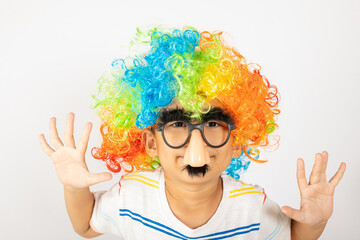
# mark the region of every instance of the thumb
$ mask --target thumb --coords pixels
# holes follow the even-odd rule
[[[304,217],[303,213],[299,210],[292,208],[288,206],[283,206],[282,208],[281,206],[281,211],[287,216],[290,218],[295,220],[296,221],[300,222],[304,222]]]
[[[94,185],[103,182],[108,181],[112,179],[112,174],[107,172],[102,172],[104,173],[99,173],[93,174],[91,173],[88,178],[88,186]]]

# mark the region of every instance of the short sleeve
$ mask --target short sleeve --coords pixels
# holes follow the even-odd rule
[[[290,230],[291,224],[291,219],[282,213],[278,204],[269,199],[265,196],[263,205],[260,216],[260,223],[259,240],[268,240],[272,239],[281,240],[289,240],[291,231]]]
[[[109,233],[117,235],[121,235],[120,232],[118,220],[118,212],[120,188],[118,183],[107,191],[94,192],[95,203],[90,223],[91,228],[96,232],[101,233]]]

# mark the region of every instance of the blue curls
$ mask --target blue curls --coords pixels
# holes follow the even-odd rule
[[[244,152],[242,152],[242,154],[237,158],[232,158],[232,159],[229,166],[228,167],[224,172],[226,174],[230,176],[236,180],[238,180],[240,179],[240,175],[244,173],[248,168],[251,162]],[[253,156],[256,159],[260,158],[258,153],[257,155]],[[251,152],[251,149],[248,149],[247,152],[250,156]]]
[[[158,109],[169,105],[175,98],[181,87],[173,73],[176,69],[182,56],[187,54],[194,55],[195,47],[199,45],[200,35],[197,31],[189,30],[182,32],[178,30],[174,30],[171,35],[158,32],[151,33],[150,54],[142,58],[133,59],[133,66],[127,67],[124,59],[116,59],[112,64],[113,67],[122,67],[124,71],[124,75],[122,76],[121,80],[131,86],[136,91],[135,95],[140,95],[140,101],[136,110],[137,114],[136,123],[137,128],[144,128],[155,123],[158,116]]]

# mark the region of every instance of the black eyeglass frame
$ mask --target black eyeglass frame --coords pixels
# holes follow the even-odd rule
[[[197,124],[193,124],[187,121],[178,121],[181,122],[185,122],[188,126],[188,135],[186,139],[182,145],[175,147],[169,144],[166,139],[164,133],[164,126],[169,123],[168,122],[163,124],[157,124],[156,130],[162,132],[162,136],[167,146],[171,147],[169,148],[177,149],[181,148],[186,145],[187,141],[188,142],[191,135],[191,133],[194,129],[198,129],[201,132],[203,140],[207,143],[206,144],[213,148],[219,148],[225,145],[228,141],[229,140],[231,131],[235,129],[235,125],[234,123],[230,123],[224,122],[225,123],[228,125],[228,134],[227,138],[224,142],[224,143],[218,146],[215,146],[209,143],[206,138],[204,132],[204,125],[209,122],[214,121],[219,121],[217,120],[208,120],[208,121]]]

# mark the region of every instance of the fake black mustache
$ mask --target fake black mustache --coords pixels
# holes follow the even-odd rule
[[[204,166],[200,167],[193,167],[189,165],[185,166],[183,170],[186,170],[191,177],[200,176],[202,175],[204,177],[206,173],[210,170],[210,168],[206,163]]]

